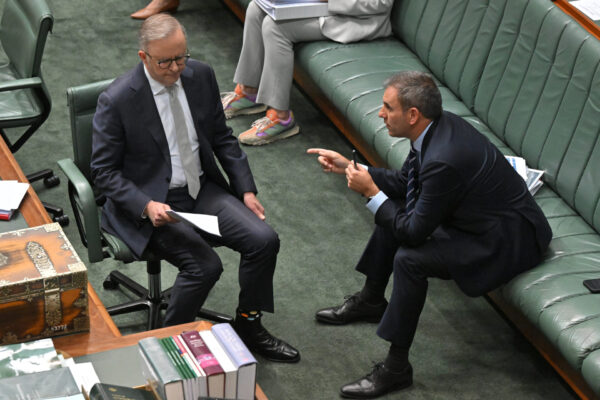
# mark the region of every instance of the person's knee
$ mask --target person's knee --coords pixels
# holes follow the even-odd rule
[[[393,265],[394,265],[394,276],[400,276],[409,277],[413,279],[427,279],[421,268],[416,258],[412,249],[399,248],[395,253]]]
[[[262,22],[262,30],[263,42],[266,44],[276,40],[286,39],[285,35],[278,24],[271,18],[264,18]]]
[[[245,19],[246,23],[248,23],[257,20],[261,18],[263,12],[258,5],[257,6],[253,0],[248,6],[246,10]]]
[[[276,232],[269,226],[265,224],[262,228],[255,231],[253,235],[252,246],[251,252],[265,252],[271,254],[277,254],[279,250],[280,246],[280,240]]]

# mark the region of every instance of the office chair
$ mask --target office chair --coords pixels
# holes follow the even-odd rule
[[[87,248],[89,262],[97,262],[109,257],[127,263],[135,261],[132,252],[119,238],[101,230],[100,225],[101,204],[98,203],[90,177],[90,163],[92,148],[92,122],[96,107],[98,96],[113,80],[107,80],[67,89],[67,101],[70,113],[74,160],[66,159],[61,160],[57,163],[67,177],[69,198],[73,209],[73,214],[83,243]],[[160,327],[160,311],[168,306],[170,289],[161,292],[161,260],[147,251],[142,258],[146,262],[148,281],[147,289],[119,271],[112,271],[103,283],[104,289],[115,289],[121,285],[137,296],[136,300],[107,308],[109,315],[117,315],[147,309],[148,313],[148,330]],[[233,322],[233,317],[201,308],[198,317],[218,322]]]
[[[0,68],[0,134],[13,154],[18,151],[48,117],[51,109],[51,100],[40,71],[41,61],[47,37],[53,26],[53,16],[44,0],[6,0],[0,24],[0,40],[4,53]],[[45,186],[49,188],[58,185],[60,181],[50,168],[27,175],[27,179],[31,182],[43,179]],[[68,216],[64,215],[62,208],[43,203],[45,208],[52,216],[54,221],[66,226],[69,222]],[[5,128],[28,127],[24,133],[13,143],[6,134]]]

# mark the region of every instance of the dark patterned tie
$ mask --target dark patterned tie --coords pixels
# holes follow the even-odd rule
[[[409,167],[408,176],[407,188],[406,201],[406,212],[409,216],[414,210],[415,205],[418,195],[418,166],[417,153],[411,145],[411,149],[408,158],[408,163]]]
[[[196,199],[200,189],[200,181],[199,177],[200,173],[195,163],[188,135],[183,109],[177,95],[177,86],[174,85],[167,88],[169,96],[170,105],[173,116],[176,139],[187,183],[189,193],[192,198]]]

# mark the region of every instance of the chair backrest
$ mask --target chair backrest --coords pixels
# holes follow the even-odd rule
[[[91,83],[67,89],[67,101],[70,113],[72,139],[74,156],[74,162],[91,184],[90,167],[92,144],[92,121],[96,110],[97,100],[99,96],[114,79]]]
[[[39,76],[41,61],[48,33],[52,30],[53,22],[53,16],[45,0],[6,0],[0,25],[0,39],[2,46],[14,69],[21,78]]]

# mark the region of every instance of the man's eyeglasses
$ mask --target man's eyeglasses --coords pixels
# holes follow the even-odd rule
[[[167,69],[171,67],[172,62],[174,62],[179,66],[183,66],[191,56],[188,52],[187,54],[168,59],[162,59],[157,61],[159,68],[163,69]],[[150,54],[144,51],[144,52],[148,57],[153,58]]]

